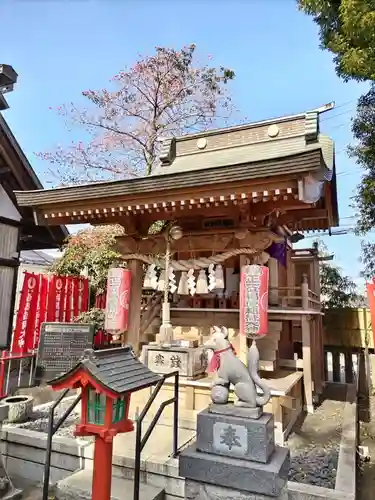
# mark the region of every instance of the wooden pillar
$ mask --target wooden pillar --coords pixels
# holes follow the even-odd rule
[[[301,319],[302,337],[303,366],[304,389],[305,397],[306,410],[309,414],[314,412],[313,403],[313,386],[312,369],[311,346],[311,337],[309,316],[303,315]]]
[[[302,278],[301,289],[302,309],[307,310],[309,309],[309,288],[308,279],[306,274],[303,274]]]
[[[132,274],[130,301],[129,313],[128,330],[126,336],[126,343],[131,345],[137,355],[139,355],[140,345],[140,331],[141,309],[142,294],[143,274],[143,269],[142,262],[137,260],[132,260],[128,262],[128,268]]]
[[[109,442],[99,435],[97,435],[95,440],[93,472],[92,491],[92,500],[110,500],[111,496],[112,466],[113,443],[112,438]]]
[[[279,268],[277,259],[270,257],[268,262],[269,274],[269,304],[275,306],[279,305],[279,289],[278,291],[279,283]]]

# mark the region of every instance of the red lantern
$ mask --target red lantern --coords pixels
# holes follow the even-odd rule
[[[123,332],[127,330],[129,313],[130,292],[131,282],[131,274],[130,270],[121,268],[113,268],[109,270],[108,276],[106,302],[105,329],[110,332]]]
[[[247,265],[242,268],[241,274],[240,293],[240,333],[251,338],[264,335],[268,333],[268,292],[269,270],[266,266],[254,265]]]

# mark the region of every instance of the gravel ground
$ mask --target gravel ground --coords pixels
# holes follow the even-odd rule
[[[314,414],[307,416],[300,426],[298,426],[288,439],[288,445],[291,451],[291,465],[289,473],[289,480],[334,489],[335,485],[338,457],[341,435],[343,411],[345,403],[340,401],[325,400],[316,410]]]
[[[49,409],[50,405],[43,406],[45,407],[35,409],[27,422],[18,424],[12,424],[5,421],[4,424],[9,426],[47,433],[48,429]],[[55,434],[55,435],[69,437],[74,437],[74,431],[75,425],[79,420],[80,415],[78,410],[74,409],[72,413],[67,418]],[[57,407],[55,410],[55,415],[54,422],[56,423],[58,419],[62,416],[64,412],[72,402],[74,400],[69,398],[68,401],[63,400]],[[86,437],[82,439],[92,440],[92,438]]]

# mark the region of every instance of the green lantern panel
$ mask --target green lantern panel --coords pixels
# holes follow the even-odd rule
[[[125,414],[125,402],[124,398],[120,398],[113,402],[112,415],[112,422],[113,424],[117,423],[123,419]]]
[[[105,414],[106,406],[106,395],[96,393],[95,390],[90,389],[88,393],[88,423],[99,425],[104,425]]]

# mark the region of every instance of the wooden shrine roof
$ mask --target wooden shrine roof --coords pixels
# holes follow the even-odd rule
[[[297,209],[307,217],[291,218],[290,227],[302,230],[326,229],[338,225],[338,217],[334,145],[330,138],[319,133],[319,112],[313,111],[308,113],[196,134],[164,141],[160,153],[160,160],[153,175],[148,177],[90,184],[44,190],[22,191],[15,193],[20,206],[33,208],[35,217],[40,225],[52,225],[72,223],[119,223],[145,215],[152,221],[170,217],[200,216],[202,207],[221,217],[226,208],[236,205],[252,204],[249,213],[272,211],[276,208],[291,214]],[[303,181],[310,176],[324,182],[323,196],[315,203],[305,203]],[[262,205],[255,210],[254,203]]]
[[[159,157],[159,162],[154,172],[156,174],[194,171],[202,169],[221,167],[258,161],[276,159],[306,152],[321,147],[328,170],[333,168],[333,142],[330,138],[319,133],[319,113],[315,111],[289,117],[285,117],[232,127],[208,131],[164,140]]]
[[[175,189],[179,190],[204,186],[208,186],[255,179],[261,179],[276,176],[314,172],[325,168],[321,150],[317,148],[308,152],[287,157],[250,163],[243,163],[239,165],[217,167],[213,169],[204,169],[197,171],[188,171],[124,180],[88,184],[77,186],[15,193],[20,206],[32,206],[37,207],[44,205],[73,202],[82,202],[86,200],[143,195],[150,196],[150,193],[164,192]]]
[[[26,205],[22,206],[18,204],[15,195],[15,191],[19,192],[25,191],[29,192],[42,189],[42,185],[1,113],[0,114],[0,183],[10,199],[14,204],[22,217],[21,250],[31,250],[53,248],[59,247],[69,233],[64,225],[58,225],[54,227],[41,227],[35,224],[32,207]]]
[[[130,345],[125,347],[100,350],[95,351],[90,349],[86,350],[82,360],[71,370],[65,374],[49,382],[50,385],[62,384],[69,381],[69,378],[74,376],[79,370],[83,369],[104,388],[119,395],[122,395],[128,392],[132,392],[155,385],[161,380],[161,376],[151,371],[148,367],[138,360]]]

